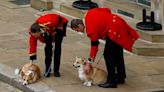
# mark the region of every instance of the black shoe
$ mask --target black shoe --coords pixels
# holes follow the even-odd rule
[[[117,84],[105,83],[104,84],[100,84],[97,86],[104,88],[117,88]]]
[[[54,72],[54,76],[56,77],[60,77],[60,73],[58,72]]]
[[[117,82],[117,84],[125,84],[125,79],[118,79]]]

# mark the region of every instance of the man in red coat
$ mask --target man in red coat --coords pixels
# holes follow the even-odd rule
[[[44,76],[47,77],[51,76],[50,75],[51,69],[52,53],[54,53],[54,76],[56,77],[60,77],[59,69],[60,65],[61,51],[61,45],[63,38],[63,36],[66,36],[66,28],[68,20],[65,18],[59,15],[55,14],[47,14],[42,16],[41,16],[37,19],[36,20],[31,26],[29,34],[30,34],[29,43],[30,47],[29,49],[29,53],[30,59],[31,61],[36,60],[37,41],[38,40],[46,44],[44,49],[45,51],[45,65],[46,67]],[[52,49],[52,42],[55,42],[55,49],[53,52]]]
[[[73,19],[71,22],[71,28],[79,32],[84,32],[85,28],[86,29],[86,33],[88,37],[89,37],[91,41],[91,45],[90,54],[87,65],[85,68],[85,72],[89,72],[90,67],[89,63],[91,64],[94,60],[96,56],[98,49],[99,39],[103,39],[107,41],[106,42],[104,52],[104,57],[106,64],[108,75],[106,83],[102,84],[99,84],[99,87],[108,88],[117,88],[117,84],[125,83],[125,79],[126,77],[124,60],[123,55],[123,48],[129,51],[132,51],[132,46],[134,43],[139,37],[139,36],[134,29],[129,26],[124,20],[117,15],[111,13],[110,9],[106,8],[95,8],[87,11],[85,15],[83,20],[77,19]]]

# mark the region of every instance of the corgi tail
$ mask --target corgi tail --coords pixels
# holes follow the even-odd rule
[[[15,75],[19,75],[21,70],[21,69],[16,68],[15,71]]]

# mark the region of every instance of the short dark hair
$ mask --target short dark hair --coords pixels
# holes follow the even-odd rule
[[[82,19],[73,19],[71,22],[71,28],[75,28],[78,27],[79,24],[83,24],[83,23]]]
[[[30,30],[32,33],[40,32],[40,27],[38,23],[36,22],[32,24]]]

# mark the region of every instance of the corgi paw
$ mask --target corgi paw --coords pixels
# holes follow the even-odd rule
[[[92,86],[92,82],[89,81],[85,83],[87,87],[88,85],[88,87]]]
[[[85,86],[89,87],[93,85],[91,83],[86,83],[88,84]]]
[[[84,82],[83,85],[87,85],[87,82]]]

